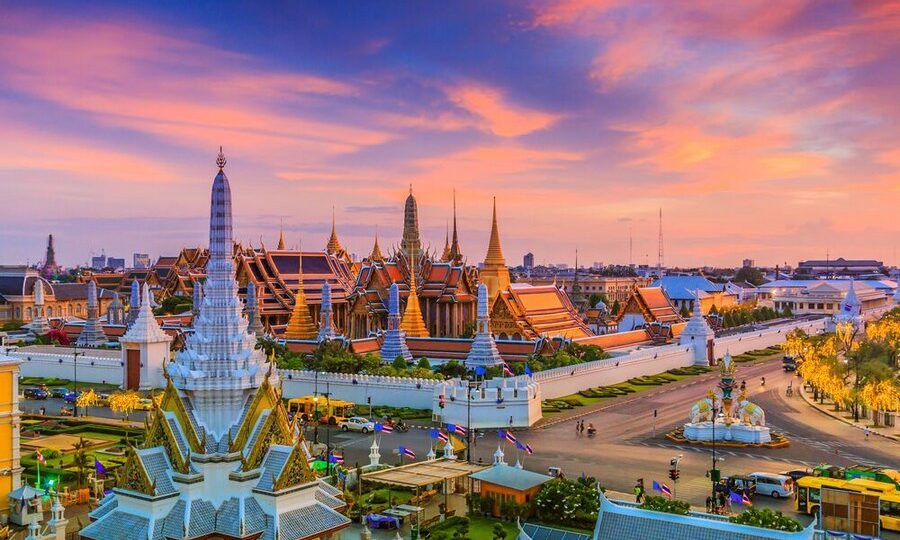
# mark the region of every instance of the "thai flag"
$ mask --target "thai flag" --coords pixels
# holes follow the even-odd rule
[[[46,464],[46,461],[41,451],[42,450],[37,450],[36,453],[37,461],[41,464]]]
[[[403,456],[410,457],[408,458],[415,459],[416,455],[412,450],[402,446],[400,447],[399,448],[399,453]]]
[[[329,462],[336,464],[343,464],[344,462],[344,457],[341,455],[336,455],[332,453],[329,458]]]
[[[753,506],[752,501],[749,496],[745,493],[743,493],[742,496],[742,504],[746,505],[747,506]]]
[[[504,433],[504,437],[506,441],[512,444],[516,444],[518,441],[516,437],[508,430],[507,429]]]
[[[533,373],[530,367],[527,362],[525,363],[524,372],[528,377],[533,378]]]
[[[391,426],[379,423],[375,423],[375,432],[391,433],[393,432],[393,428]]]
[[[665,484],[661,484],[654,480],[652,484],[652,489],[661,493],[668,498],[672,499],[672,493],[670,488]]]
[[[525,444],[525,445],[524,449],[527,454],[532,455],[534,452],[533,448],[528,444]]]
[[[506,363],[503,363],[502,367],[504,376],[514,376],[514,373]]]
[[[467,435],[467,430],[465,427],[458,425],[454,425],[454,427],[453,431],[458,435],[464,437]]]
[[[449,438],[448,435],[440,431],[437,431],[437,438],[443,442],[445,443],[449,442]]]
[[[95,469],[98,475],[105,475],[107,472],[105,467],[95,456]]]

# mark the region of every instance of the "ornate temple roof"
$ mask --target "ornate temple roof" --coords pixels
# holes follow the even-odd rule
[[[511,336],[517,332],[527,339],[555,337],[575,339],[594,335],[578,315],[565,293],[553,285],[535,286],[524,284],[512,284],[507,289],[502,291],[493,304],[491,311],[491,327],[494,334],[506,334]]]
[[[621,321],[627,313],[640,313],[647,323],[656,322],[665,324],[682,322],[682,319],[668,298],[664,290],[659,287],[645,287],[641,288],[635,288],[633,293],[617,315],[616,322]]]

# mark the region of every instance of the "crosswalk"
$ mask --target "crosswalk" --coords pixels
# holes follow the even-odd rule
[[[733,457],[741,457],[753,459],[761,459],[772,462],[788,463],[800,465],[807,467],[812,467],[818,464],[809,461],[786,458],[777,458],[764,454],[753,454],[725,449],[717,449],[717,455],[725,455]],[[701,453],[711,453],[710,448],[696,446],[646,441],[638,442],[641,446],[653,447]]]
[[[858,446],[852,442],[837,440],[817,440],[782,431],[792,441],[803,444],[829,454],[841,457],[860,465],[874,467],[889,467],[888,465],[860,456],[846,449]],[[774,462],[792,463],[809,467],[814,467],[822,462],[817,462],[773,456],[763,453],[748,453],[725,448],[717,449],[717,454],[735,457],[744,457],[754,459],[761,459]],[[709,453],[711,448],[689,445],[683,445],[651,441],[636,441],[636,443],[643,446],[664,448],[682,451]]]
[[[820,440],[802,436],[785,430],[781,430],[789,439],[795,442],[800,443],[827,453],[839,456],[861,465],[873,467],[887,467],[887,465],[878,462],[858,455],[851,451],[845,450],[848,448],[855,448],[860,445],[851,441],[837,440]]]

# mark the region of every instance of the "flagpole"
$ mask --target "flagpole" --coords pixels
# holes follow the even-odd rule
[[[39,488],[40,486],[40,481],[41,477],[40,472],[40,465],[41,461],[39,458],[37,461],[37,485],[34,487]]]

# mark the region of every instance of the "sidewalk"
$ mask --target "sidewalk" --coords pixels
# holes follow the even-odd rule
[[[800,394],[803,400],[811,407],[823,414],[863,431],[868,427],[871,434],[900,442],[900,437],[890,432],[899,429],[896,427],[884,427],[874,428],[862,422],[856,422],[843,416],[844,411],[835,411],[831,410],[831,405],[827,404],[819,404],[807,395],[805,383],[800,385]]]

